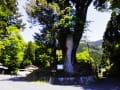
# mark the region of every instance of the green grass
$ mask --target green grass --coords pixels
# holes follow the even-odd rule
[[[37,83],[44,84],[48,84],[50,82],[46,81],[36,80],[38,81],[34,81]]]

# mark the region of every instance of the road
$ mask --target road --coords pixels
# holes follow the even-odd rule
[[[120,90],[120,84],[119,80],[109,79],[102,80],[99,82],[94,84],[88,85],[55,85],[44,83],[29,82],[20,80],[20,78],[18,77],[7,75],[0,75],[0,90]]]
[[[9,76],[11,75],[7,75],[3,76],[5,75],[0,75],[0,90],[83,90],[83,88],[81,87],[67,86],[52,85],[51,84],[43,83],[29,82],[25,81],[21,81],[20,82],[19,77]]]

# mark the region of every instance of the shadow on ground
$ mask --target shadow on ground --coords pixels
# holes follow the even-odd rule
[[[82,83],[81,85],[72,85],[72,86],[74,86],[74,87],[82,87],[83,88],[83,90],[120,90],[120,79],[117,79],[117,78],[104,78],[97,81],[96,82],[92,83],[91,84],[83,85]],[[63,84],[57,84],[57,85],[60,85],[63,86]],[[69,86],[69,85],[65,85],[65,86]],[[71,86],[71,85],[70,86]]]
[[[97,82],[90,85],[83,85],[82,87],[86,90],[120,90],[120,81],[116,79],[112,78],[105,78],[101,80],[100,80]]]
[[[28,82],[24,80],[24,77],[13,77],[8,79],[11,81],[17,81],[20,82],[18,81]]]
[[[105,78],[101,79],[93,83],[86,85],[81,85],[83,84],[79,85],[81,84],[77,85],[70,85],[56,84],[52,84],[50,85],[57,86],[55,85],[60,86],[69,86],[84,88],[81,90],[120,90],[120,79],[114,78]],[[23,79],[25,78],[21,77],[17,77],[13,76],[15,77],[3,78],[5,79],[0,79],[0,81],[8,81],[19,82],[23,81],[24,82],[29,82]]]
[[[0,81],[19,81],[17,82],[21,81],[26,82],[24,79],[24,77],[16,76],[6,75],[2,75],[2,77],[0,77]]]

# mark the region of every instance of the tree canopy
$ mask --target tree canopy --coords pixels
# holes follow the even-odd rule
[[[1,1],[0,2],[0,62],[4,64],[5,66],[9,67],[10,70],[16,70],[19,66],[20,68],[20,65],[23,59],[23,48],[25,43],[23,39],[20,34],[20,28],[24,27],[23,26],[22,20],[20,18],[21,15],[18,13],[17,2],[16,0],[3,0]]]
[[[113,65],[111,69],[114,76],[115,75],[119,75],[120,73],[119,71],[120,67],[119,68],[120,62],[120,58],[119,60],[120,56],[119,58],[120,50],[120,20],[119,22],[120,18],[120,13],[114,12],[113,10],[113,13],[112,13],[110,21],[108,23],[107,28],[104,34],[104,40],[103,44],[104,52],[104,56],[103,54],[104,59],[108,60],[107,59],[111,60],[110,61],[110,64]]]
[[[85,29],[86,20],[88,7],[93,1],[93,4],[97,10],[102,11],[108,11],[110,10],[117,13],[119,10],[119,5],[120,1],[118,0],[81,0],[31,0],[30,3],[27,4],[27,11],[30,16],[33,17],[38,20],[39,23],[43,25],[42,35],[37,33],[35,36],[35,39],[37,39],[37,42],[41,42],[41,40],[43,40],[42,43],[46,43],[50,42],[54,43],[51,48],[55,50],[58,48],[55,48],[55,43],[57,43],[59,47],[62,51],[62,57],[65,62],[68,58],[66,57],[68,57],[66,53],[68,49],[65,45],[68,39],[67,39],[70,35],[72,39],[73,37],[73,43],[74,43],[71,54],[71,59],[73,64],[77,63],[76,62],[76,52],[83,33],[84,33]],[[56,51],[52,52],[55,53],[55,52]],[[43,39],[40,39],[41,38]],[[55,54],[54,55],[55,57]]]

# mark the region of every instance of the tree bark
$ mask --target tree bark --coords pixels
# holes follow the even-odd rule
[[[86,22],[87,11],[88,7],[92,1],[93,0],[82,0],[84,1],[80,0],[76,0],[75,2],[74,0],[76,10],[75,14],[76,12],[75,16],[77,19],[75,22],[74,32],[72,32],[72,34],[68,32],[64,32],[60,31],[59,38],[59,40],[62,51],[63,58],[64,62],[64,67],[65,65],[64,70],[67,72],[72,73],[76,72],[75,71],[74,65],[75,66],[77,62],[76,57],[76,51],[78,47],[79,43],[80,40],[84,31],[84,26]],[[73,46],[71,46],[71,49],[70,53],[69,50],[67,49],[70,49],[70,48],[68,48],[67,43],[69,40],[71,41],[69,42],[73,42]],[[70,68],[71,66],[72,68],[71,67],[71,71],[69,70],[69,65],[66,64],[70,63],[68,61],[70,60],[72,64],[72,66],[70,64]],[[67,40],[69,39],[68,38],[72,38],[71,39]],[[69,28],[68,31],[70,31]],[[68,55],[68,51],[69,53]],[[70,55],[72,56],[69,56]]]

